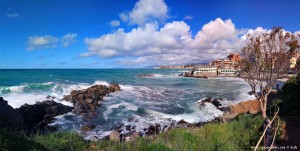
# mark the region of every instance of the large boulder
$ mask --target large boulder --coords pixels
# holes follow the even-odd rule
[[[110,86],[102,85],[95,85],[90,87],[86,89],[80,90],[74,90],[68,95],[64,96],[63,100],[69,101],[69,102],[73,103],[74,107],[74,113],[77,114],[84,114],[88,116],[86,117],[90,117],[96,114],[96,109],[100,107],[103,97],[110,93],[112,93],[120,90],[120,86],[117,84],[111,84]]]
[[[30,105],[26,104],[17,109],[12,108],[1,96],[0,99],[0,128],[4,128],[14,130],[21,130],[26,132],[33,131],[41,131],[49,127],[46,126],[51,123],[54,119],[55,116],[61,115],[66,113],[72,111],[73,108],[56,102],[54,101],[47,101],[39,102],[33,105]]]
[[[19,113],[18,110],[16,110],[9,105],[8,105],[7,101],[0,97],[0,128],[12,129],[16,130],[17,129],[22,129],[23,122],[23,118],[22,117]]]
[[[244,113],[251,114],[256,114],[261,111],[260,104],[261,103],[257,100],[250,100],[242,102],[241,102],[237,104],[228,106],[229,110],[229,112],[225,112],[225,114],[221,117],[221,121],[226,122],[224,121],[229,121],[233,119],[237,116],[241,114],[246,114]]]
[[[120,141],[120,133],[119,132],[114,130],[115,131],[111,131],[111,133],[109,135],[109,139],[113,141],[118,142]]]
[[[56,101],[45,101],[41,102],[37,102],[35,105],[30,105],[26,104],[21,106],[18,110],[23,119],[25,129],[30,130],[38,130],[45,129],[49,123],[50,125],[51,121],[52,123],[55,116],[61,115],[66,113],[72,111],[73,107],[63,105],[63,104],[55,102]]]
[[[230,106],[230,113],[244,114],[245,113],[256,114],[261,110],[260,106],[260,102],[257,100],[251,100],[247,101],[241,102],[235,105]]]

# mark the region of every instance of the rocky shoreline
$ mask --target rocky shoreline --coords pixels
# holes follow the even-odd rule
[[[55,117],[72,111],[77,115],[81,115],[87,120],[92,119],[96,114],[96,109],[100,108],[103,97],[110,93],[113,93],[121,90],[119,84],[112,84],[108,86],[102,85],[95,85],[83,90],[74,90],[68,95],[64,96],[63,100],[70,101],[73,105],[73,107],[63,105],[52,100],[47,100],[42,102],[38,102],[33,105],[28,105],[26,104],[17,109],[14,109],[0,96],[0,128],[3,128],[20,131],[24,131],[30,133],[38,131],[51,130],[56,130],[56,128],[47,125],[53,122]],[[224,112],[223,116],[217,117],[209,122],[189,123],[183,120],[177,121],[170,119],[165,119],[170,121],[171,125],[163,125],[156,123],[144,128],[142,131],[137,131],[135,126],[122,124],[122,123],[112,129],[109,135],[105,136],[104,139],[118,141],[128,141],[136,138],[140,136],[154,136],[160,133],[162,133],[174,128],[198,127],[208,123],[217,123],[226,122],[231,120],[240,114],[257,114],[260,110],[260,103],[256,100],[250,100],[233,105],[225,106],[222,105],[223,98],[206,98],[196,103],[200,108],[209,103],[213,104],[218,109]],[[84,125],[79,129],[84,132],[92,131],[96,126],[92,123]],[[51,99],[51,97],[47,98]]]
[[[221,98],[211,99],[213,98],[207,98],[197,102],[197,104],[200,108],[205,106],[207,102],[208,103],[211,103],[218,109],[224,112],[224,114],[210,121],[206,122],[193,123],[189,123],[184,120],[177,121],[169,119],[166,120],[171,120],[171,124],[169,126],[165,125],[162,125],[158,123],[151,125],[138,132],[136,131],[134,126],[129,125],[121,124],[112,130],[110,134],[107,136],[103,138],[107,140],[122,141],[129,141],[136,138],[136,137],[141,136],[146,137],[144,136],[150,137],[154,136],[160,133],[166,132],[174,128],[200,127],[206,124],[211,123],[220,123],[227,122],[232,120],[236,117],[241,114],[257,114],[260,110],[260,105],[258,101],[256,100],[250,100],[238,103],[238,104],[226,106],[222,106],[222,103],[223,99]]]
[[[119,84],[111,84],[110,86],[100,85],[95,85],[87,89],[79,90],[73,90],[70,95],[63,96],[65,97],[62,99],[73,103],[73,107],[67,106],[57,102],[53,101],[53,97],[49,96],[46,97],[47,100],[42,101],[32,105],[25,104],[20,107],[15,109],[9,105],[7,101],[0,97],[0,128],[7,129],[24,133],[32,133],[39,132],[55,131],[57,127],[48,126],[48,124],[52,123],[56,116],[65,114],[72,111],[77,115],[82,115],[88,119],[95,115],[96,111],[101,105],[102,98],[108,94],[121,90]],[[81,128],[84,130],[88,130],[87,126]],[[92,126],[88,126],[91,129]]]
[[[46,100],[42,102],[37,102],[36,104],[32,105],[25,104],[23,105],[19,108],[15,109],[8,105],[7,101],[0,97],[0,128],[9,129],[15,131],[20,131],[24,133],[30,133],[41,132],[51,130],[49,131],[55,130],[55,127],[49,127],[48,124],[52,123],[55,117],[72,111],[73,107],[63,105],[52,100]]]

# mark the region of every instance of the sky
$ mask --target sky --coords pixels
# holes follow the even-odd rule
[[[246,34],[254,34],[264,32],[275,26],[282,26],[285,30],[295,33],[300,32],[300,25],[299,0],[209,0],[205,1],[193,0],[25,0],[0,0],[0,69],[55,68],[142,68],[163,65],[177,65],[195,63],[207,63],[214,59],[223,58],[232,52],[239,52],[242,47]]]

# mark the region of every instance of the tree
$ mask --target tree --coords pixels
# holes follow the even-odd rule
[[[243,59],[241,62],[241,72],[244,73],[244,78],[250,86],[254,95],[260,103],[262,114],[262,116],[265,120],[267,117],[266,111],[267,109],[267,104],[268,96],[271,91],[273,86],[276,84],[276,80],[282,76],[286,72],[289,67],[290,57],[299,50],[299,39],[300,35],[294,35],[290,33],[285,31],[280,27],[274,27],[272,30],[257,37],[254,37],[250,35],[247,35],[246,44],[242,51],[242,55]]]

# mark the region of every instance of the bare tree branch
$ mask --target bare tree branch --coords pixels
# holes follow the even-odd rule
[[[280,27],[274,27],[271,32],[265,33],[258,37],[252,37],[251,35],[247,35],[246,46],[242,50],[242,55],[243,59],[240,64],[241,72],[245,74],[244,78],[246,82],[247,81],[251,88],[253,93],[258,101],[260,101],[263,119],[267,118],[266,112],[268,95],[271,93],[272,87],[276,84],[276,80],[284,74],[286,73],[289,66],[290,57],[299,50],[300,46],[299,45],[300,40],[299,35],[294,35],[290,33],[285,31]]]

